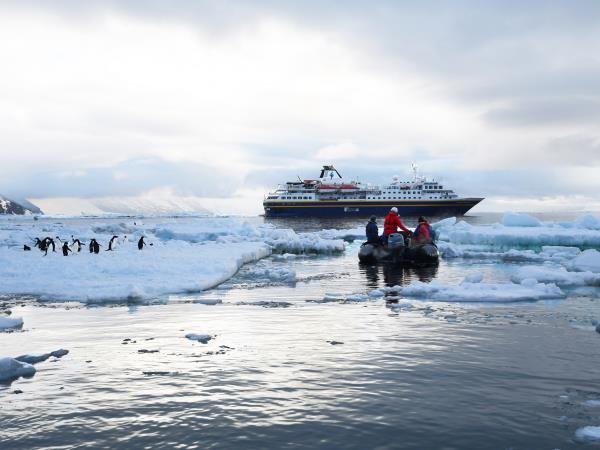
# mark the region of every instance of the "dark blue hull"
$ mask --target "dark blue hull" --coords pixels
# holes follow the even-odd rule
[[[385,216],[393,206],[398,208],[399,216],[448,216],[463,215],[484,199],[482,198],[465,198],[456,200],[412,201],[371,201],[367,202],[347,201],[322,201],[308,202],[304,201],[292,202],[264,202],[265,217],[354,217]]]

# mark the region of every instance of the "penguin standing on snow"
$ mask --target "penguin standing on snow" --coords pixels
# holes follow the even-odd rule
[[[29,247],[29,246],[25,244],[23,247],[23,250],[26,251],[31,251],[31,247]]]
[[[47,236],[44,240],[46,249],[45,247],[46,253],[51,245],[52,247],[52,251],[55,252],[56,252],[55,247],[55,242],[52,238],[48,237]]]
[[[113,251],[116,246],[118,243],[117,238],[118,240],[118,236],[114,235],[109,241],[108,245],[108,249],[105,251]]]
[[[75,239],[74,236],[70,236],[72,237],[72,245],[77,247],[77,252],[80,252],[82,247],[82,244],[80,240],[79,239]]]
[[[142,236],[139,240],[137,245],[139,250],[142,250],[143,248],[146,244],[144,241],[144,236]]]
[[[69,248],[68,242],[64,242],[62,248],[63,256],[68,256],[68,253],[73,251]]]
[[[93,253],[98,254],[100,250],[100,245],[96,240],[95,238],[92,238],[89,245],[89,249],[90,253]]]

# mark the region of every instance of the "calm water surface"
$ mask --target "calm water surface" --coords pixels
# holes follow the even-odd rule
[[[598,300],[573,294],[563,301],[508,304],[455,304],[411,301],[413,307],[394,310],[381,300],[356,303],[322,302],[326,293],[364,293],[378,287],[435,279],[456,283],[472,272],[484,272],[487,279],[505,281],[512,266],[490,262],[446,260],[435,270],[402,270],[379,267],[360,267],[356,262],[357,241],[340,256],[298,258],[289,262],[273,257],[241,270],[237,276],[218,288],[196,296],[174,296],[149,305],[78,306],[71,304],[41,304],[24,299],[12,311],[26,319],[23,332],[0,333],[0,354],[12,356],[68,348],[71,353],[60,359],[38,363],[36,376],[0,386],[0,449],[151,448],[253,448],[564,449],[596,446],[574,440],[575,428],[600,424],[600,408],[585,407],[583,401],[600,398],[600,337],[589,324],[590,318],[600,318]],[[252,267],[287,267],[296,270],[297,283],[264,283],[251,277]],[[188,331],[216,335],[208,344],[195,343],[183,337]],[[305,222],[295,225],[305,230],[336,224]],[[470,220],[491,220],[489,216]]]

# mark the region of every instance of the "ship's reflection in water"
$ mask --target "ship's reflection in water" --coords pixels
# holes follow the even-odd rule
[[[438,266],[426,267],[406,267],[390,264],[383,264],[369,265],[359,264],[359,271],[365,276],[367,288],[376,289],[382,287],[389,287],[407,285],[414,281],[429,282],[433,280],[438,274]]]

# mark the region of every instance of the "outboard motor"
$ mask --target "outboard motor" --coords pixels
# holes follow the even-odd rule
[[[405,246],[404,237],[402,234],[398,233],[393,233],[388,236],[388,248],[390,249],[394,249],[398,247],[403,247]]]

